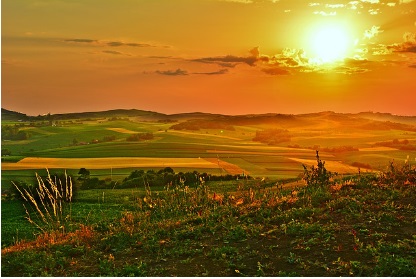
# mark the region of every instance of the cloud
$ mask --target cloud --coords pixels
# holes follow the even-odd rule
[[[144,43],[127,43],[119,41],[112,41],[105,43],[109,46],[114,47],[124,46],[137,47],[154,47],[156,46]]]
[[[379,56],[383,55],[387,55],[391,54],[391,50],[386,45],[382,44],[378,44],[372,48],[372,55]]]
[[[227,56],[215,57],[208,57],[196,59],[191,60],[195,62],[206,63],[212,63],[219,64],[222,66],[229,67],[233,67],[236,65],[234,64],[244,63],[251,66],[254,66],[258,58],[254,56],[242,57],[230,55],[225,55]]]
[[[63,41],[67,42],[82,43],[97,43],[98,41],[99,40],[91,39],[67,39]]]
[[[175,76],[179,76],[188,75],[188,72],[184,70],[182,70],[179,68],[175,70],[170,70],[162,71],[158,70],[155,72],[162,75]]]
[[[236,3],[247,4],[260,3],[265,1],[263,0],[218,0],[221,2],[229,2]],[[276,3],[280,1],[281,0],[265,0],[269,2]]]
[[[373,62],[366,59],[361,59],[347,58],[345,59],[344,60],[344,65],[350,67],[355,67],[368,65]]]
[[[370,71],[369,69],[357,67],[351,67],[339,66],[334,69],[335,72],[341,74],[349,74],[347,75],[356,74],[365,73]]]
[[[381,2],[378,0],[361,0],[361,2],[373,4],[378,4]]]
[[[289,75],[290,73],[289,71],[283,68],[279,67],[273,67],[269,68],[266,68],[262,69],[263,72],[270,75]]]
[[[119,55],[132,56],[129,54],[117,51],[107,50],[102,51],[103,53],[117,55]]]
[[[124,46],[133,47],[158,47],[157,45],[153,45],[146,43],[127,42],[119,41],[109,41],[92,39],[74,38],[72,39],[65,39],[64,42],[77,43],[87,44],[85,43],[93,44],[93,43],[101,46],[118,47]],[[159,46],[162,47],[167,48],[170,46]]]
[[[404,42],[391,45],[387,46],[387,48],[392,50],[396,52],[409,52],[416,53],[416,33],[406,32],[403,36],[403,38]]]
[[[385,32],[382,30],[380,30],[380,26],[372,26],[370,29],[366,30],[365,30],[363,35],[364,39],[371,39],[378,35],[380,33]]]
[[[221,70],[213,72],[200,72],[194,73],[192,74],[207,75],[220,75],[228,73],[228,69],[221,69]]]
[[[416,64],[411,64],[413,65],[409,65],[409,67],[414,68],[416,69]]]

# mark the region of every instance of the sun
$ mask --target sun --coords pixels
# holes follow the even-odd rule
[[[316,62],[321,63],[329,63],[346,58],[354,42],[345,26],[333,24],[326,24],[328,25],[319,26],[312,30],[310,34],[310,42],[309,40],[311,55]]]

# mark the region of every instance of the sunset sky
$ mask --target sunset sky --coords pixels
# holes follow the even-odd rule
[[[324,111],[349,112],[373,111],[416,116],[416,0],[323,0],[319,1],[289,0],[34,0],[2,0],[1,5],[2,70],[1,107],[31,115],[132,108],[166,113],[193,112],[197,111],[227,114],[272,113],[304,113]]]

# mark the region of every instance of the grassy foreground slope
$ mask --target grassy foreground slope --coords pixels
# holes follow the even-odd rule
[[[95,191],[81,191],[76,201],[63,207],[61,223],[52,218],[45,222],[33,218],[44,232],[38,234],[34,240],[16,240],[14,244],[2,246],[1,276],[410,276],[416,276],[416,169],[409,165],[399,166],[391,164],[388,171],[375,175],[364,175],[336,180],[332,180],[324,165],[320,164],[318,159],[318,168],[305,170],[306,187],[290,189],[284,188],[281,184],[255,180],[241,181],[225,185],[220,183],[207,185],[202,183],[196,187],[178,186],[168,188]]]

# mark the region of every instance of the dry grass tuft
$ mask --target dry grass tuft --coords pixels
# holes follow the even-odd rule
[[[65,183],[56,178],[54,180],[47,169],[48,175],[45,182],[36,172],[36,177],[38,184],[35,189],[25,188],[20,188],[13,182],[12,182],[24,200],[30,208],[23,204],[27,214],[26,218],[30,223],[34,225],[43,232],[58,230],[64,232],[65,230],[65,223],[71,219],[71,207],[73,192],[73,186],[71,178],[65,173]],[[66,212],[67,206],[65,205],[69,205],[69,213]]]

